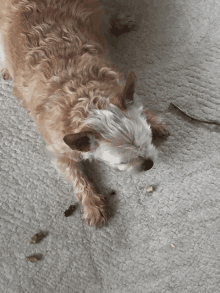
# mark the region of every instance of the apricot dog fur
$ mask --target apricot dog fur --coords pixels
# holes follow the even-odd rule
[[[130,73],[122,86],[123,76],[107,57],[105,51],[105,35],[102,31],[106,23],[100,21],[102,15],[99,2],[95,0],[76,1],[71,0],[0,0],[0,21],[2,45],[5,56],[5,66],[2,72],[3,78],[7,79],[11,76],[13,80],[13,94],[22,101],[23,107],[27,109],[34,120],[37,127],[44,137],[50,151],[55,155],[57,164],[60,169],[74,186],[77,199],[82,203],[83,211],[83,218],[91,225],[99,225],[107,218],[108,210],[106,201],[102,195],[98,194],[86,176],[80,161],[94,158],[102,161],[120,170],[139,172],[149,170],[153,165],[157,153],[151,138],[163,137],[167,136],[168,132],[165,125],[157,119],[155,115],[142,107],[137,107],[133,104],[136,79],[134,73]],[[121,11],[109,17],[110,33],[118,35],[135,27],[131,17]]]

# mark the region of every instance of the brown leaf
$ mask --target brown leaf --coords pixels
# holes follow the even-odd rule
[[[38,261],[37,257],[33,256],[30,256],[26,257],[27,260],[31,262],[37,262]]]
[[[70,205],[70,206],[64,213],[66,218],[67,217],[68,217],[73,214],[74,211],[76,207],[74,206],[76,205]]]
[[[47,233],[41,231],[41,232],[38,233],[31,237],[31,241],[30,242],[31,244],[35,244],[39,242],[45,237],[47,236]]]

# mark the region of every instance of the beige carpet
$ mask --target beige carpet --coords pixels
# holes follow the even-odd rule
[[[87,226],[82,220],[79,205],[72,217],[64,218],[64,211],[75,201],[72,186],[59,176],[44,151],[44,141],[32,126],[32,121],[12,94],[12,81],[5,82],[0,78],[0,181],[0,292],[5,293],[175,293],[220,293],[220,126],[204,124],[192,121],[170,106],[170,102],[174,102],[190,114],[205,119],[220,121],[220,2],[213,0],[170,0],[166,1],[152,0],[126,1],[136,15],[138,26],[136,30],[121,37],[115,47],[110,50],[112,58],[116,64],[120,64],[125,73],[132,70],[137,74],[138,81],[136,101],[142,103],[161,115],[168,125],[171,135],[166,141],[157,142],[159,157],[153,168],[137,178],[112,170],[99,162],[87,168],[102,193],[108,197],[112,215],[105,227],[96,230]],[[47,231],[48,235],[40,244],[30,244],[30,237],[41,230]],[[35,263],[28,262],[25,257],[35,253],[42,254],[42,259]],[[146,188],[153,185],[157,188],[153,194],[148,194]],[[110,190],[116,190],[116,195],[110,195]]]

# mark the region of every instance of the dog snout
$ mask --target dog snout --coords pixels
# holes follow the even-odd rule
[[[145,171],[149,170],[153,167],[154,163],[151,159],[148,159],[144,161],[142,165],[142,170]]]

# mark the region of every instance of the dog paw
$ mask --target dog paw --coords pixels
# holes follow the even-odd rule
[[[153,139],[162,138],[166,138],[170,136],[170,134],[168,130],[166,125],[165,124],[161,124],[160,127],[154,128],[152,131],[152,133]]]
[[[131,13],[125,12],[120,12],[114,16],[111,23],[112,25],[111,33],[116,36],[118,36],[124,33],[131,31],[136,25],[135,18]]]
[[[107,218],[108,214],[106,202],[106,200],[102,198],[100,198],[100,200],[98,203],[94,204],[91,203],[88,207],[88,205],[83,205],[83,219],[85,219],[90,226],[96,226],[94,227],[100,226],[104,223]]]
[[[4,80],[8,80],[10,77],[10,76],[9,72],[7,68],[3,67],[1,70],[1,75]]]

